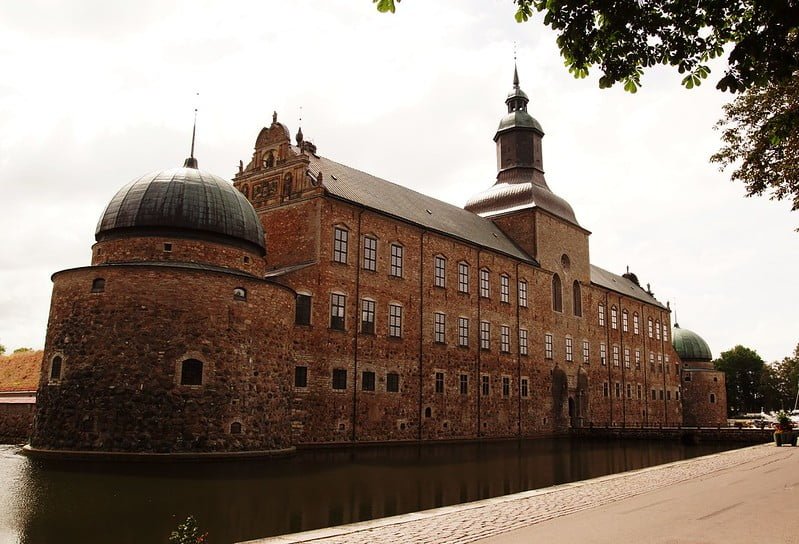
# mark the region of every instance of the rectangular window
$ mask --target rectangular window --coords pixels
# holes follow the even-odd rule
[[[332,382],[332,388],[336,390],[343,390],[347,388],[347,373],[346,369],[333,369]]]
[[[390,275],[397,277],[402,277],[403,273],[403,252],[404,248],[402,246],[395,244],[391,244],[391,260]]]
[[[336,330],[345,330],[345,303],[346,299],[345,295],[332,293],[331,299],[330,328]]]
[[[663,339],[664,341],[668,341],[668,328],[666,324],[664,322],[663,327]]]
[[[364,253],[363,260],[363,269],[371,271],[376,271],[377,253],[377,239],[369,237],[364,237],[364,245],[363,249]]]
[[[637,387],[637,398],[638,400],[642,400],[642,388],[641,384],[638,384]]]
[[[622,331],[626,333],[627,331],[628,333],[628,314],[627,310],[623,310],[622,315]]]
[[[461,261],[458,265],[458,292],[469,293],[469,265]]]
[[[529,397],[529,379],[527,378],[522,378],[521,381],[521,398],[525,398]]]
[[[345,264],[347,263],[348,241],[348,232],[346,229],[339,227],[334,227],[334,242],[333,261]]]
[[[375,334],[375,301],[368,299],[362,299],[362,308],[361,331],[364,334]]]
[[[310,325],[311,319],[311,296],[303,294],[297,294],[296,298],[295,315],[295,324],[300,325]]]
[[[519,349],[520,355],[528,355],[528,331],[525,329],[519,329]]]
[[[660,354],[657,355],[658,369],[658,373],[663,373],[663,370],[662,355]]]
[[[481,269],[479,272],[479,296],[485,298],[489,298],[490,294],[489,273],[488,269]]]
[[[573,339],[570,337],[565,337],[565,356],[567,362],[573,362]]]
[[[435,372],[435,393],[444,393],[444,373],[440,372]]]
[[[487,375],[482,375],[481,378],[481,390],[482,396],[488,396],[490,393],[490,377]]]
[[[445,287],[446,281],[446,259],[441,256],[435,256],[435,266],[434,285],[437,287]]]
[[[659,320],[656,324],[655,331],[656,340],[660,340],[660,324]]]
[[[635,352],[635,366],[636,370],[640,370],[641,366],[641,353],[640,349],[636,349]]]
[[[468,393],[468,375],[466,374],[460,374],[459,379],[459,386],[460,394],[463,395],[467,395]]]
[[[649,318],[648,321],[648,337],[651,338],[653,337],[653,322],[651,318]]]
[[[666,390],[666,400],[671,400],[671,390]]]
[[[661,390],[659,390],[659,394],[660,400],[664,400],[664,392],[661,388]]]
[[[606,355],[607,357],[606,350],[606,346],[603,342],[600,345],[600,359],[601,365],[605,366],[607,364]]]
[[[371,371],[362,371],[362,390],[367,391],[375,391],[375,373]]]
[[[657,400],[656,391],[657,390],[653,389],[651,391],[651,399],[653,400]]]
[[[616,399],[621,398],[621,384],[618,382],[616,382],[615,385],[615,397],[618,398]]]
[[[434,315],[434,341],[437,343],[445,343],[445,338],[446,318],[445,314],[436,312]]]
[[[611,328],[615,330],[616,329],[618,328],[618,314],[616,306],[612,306],[611,309]]]
[[[504,353],[510,353],[509,334],[509,326],[505,325],[501,325],[500,330],[500,351]]]
[[[613,366],[618,367],[619,367],[620,363],[620,352],[619,347],[618,345],[614,345],[612,346],[613,356]]]
[[[506,274],[499,277],[501,282],[500,285],[501,290],[500,293],[500,301],[503,303],[509,303],[509,278]]]
[[[607,398],[608,396],[609,398],[609,386],[608,382],[603,382],[603,396]]]
[[[630,360],[630,352],[629,348],[624,348],[624,364],[625,368],[629,369],[631,361]]]
[[[480,324],[480,343],[481,349],[488,350],[490,349],[490,323],[486,321],[482,321]]]
[[[598,307],[598,322],[599,326],[605,326],[605,308],[603,304],[599,304]]]
[[[469,319],[465,317],[458,317],[458,345],[464,347],[468,347],[469,327]]]
[[[386,392],[399,392],[399,374],[397,373],[391,372],[386,374]]]
[[[582,347],[583,355],[583,361],[586,365],[590,363],[590,345],[589,341],[585,340],[584,339]]]
[[[649,358],[650,370],[654,371],[654,353],[652,352],[649,353]]]
[[[527,282],[522,280],[518,282],[518,287],[519,307],[528,307],[528,299]]]
[[[303,388],[307,387],[308,366],[295,366],[294,386],[299,388]]]
[[[545,359],[553,359],[553,335],[549,333],[545,333]]]
[[[389,337],[401,337],[402,333],[402,306],[394,304],[389,304]]]
[[[633,331],[635,335],[639,335],[639,317],[637,313],[636,312],[633,316]]]
[[[626,385],[626,397],[629,399],[633,398],[632,397],[632,384],[628,383]]]
[[[502,376],[502,391],[503,397],[509,397],[510,395],[510,378],[506,376]]]

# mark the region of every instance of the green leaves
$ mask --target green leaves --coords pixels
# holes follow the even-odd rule
[[[395,13],[396,8],[395,5],[395,0],[373,0],[373,3],[377,4],[377,8],[379,12],[384,13],[388,12]],[[397,4],[402,0],[396,0]]]
[[[695,86],[699,86],[702,79],[706,79],[710,71],[709,67],[701,65],[695,68],[693,72],[692,72],[682,80],[682,85],[686,87],[687,89],[691,89]]]

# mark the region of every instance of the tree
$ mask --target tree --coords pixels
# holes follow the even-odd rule
[[[4,345],[0,344],[0,356],[5,354],[6,349]]]
[[[775,365],[774,364],[779,402],[779,408],[792,409],[796,402],[799,385],[799,343],[795,349],[792,356],[786,357],[780,362]]]
[[[724,107],[724,118],[717,123],[717,128],[722,129],[722,149],[711,157],[711,162],[721,163],[721,169],[738,164],[732,175],[732,180],[742,181],[746,187],[747,196],[760,195],[767,191],[772,199],[792,198],[792,211],[799,210],[799,73],[783,81],[752,88],[739,95],[734,101]]]
[[[13,351],[14,354],[18,353],[22,353],[29,352],[33,351],[32,348],[25,347],[21,347],[14,350]]]
[[[753,412],[759,412],[762,408],[761,381],[765,365],[764,361],[754,350],[738,345],[731,350],[721,353],[720,358],[713,361],[714,367],[718,370],[725,372],[728,409],[729,414]]]

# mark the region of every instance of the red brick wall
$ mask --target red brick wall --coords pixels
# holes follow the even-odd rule
[[[727,406],[725,377],[723,372],[701,368],[697,369],[685,368],[682,373],[683,423],[687,426],[727,426]],[[711,394],[714,395],[715,402],[711,402]]]

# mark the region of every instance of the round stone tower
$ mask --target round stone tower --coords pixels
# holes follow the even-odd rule
[[[53,277],[54,285],[31,448],[31,452],[108,452],[169,453],[252,452],[283,450],[291,447],[289,396],[291,367],[287,339],[294,306],[294,292],[264,279],[265,245],[263,228],[252,205],[228,181],[198,169],[193,156],[181,167],[150,173],[130,182],[115,194],[98,222],[91,266],[57,272]]]
[[[723,372],[715,370],[712,362],[712,355],[708,345],[696,332],[681,328],[676,323],[672,330],[672,344],[681,362],[683,425],[700,427],[707,426],[725,426],[727,422],[727,403],[725,377]]]

